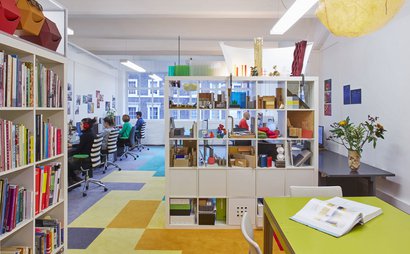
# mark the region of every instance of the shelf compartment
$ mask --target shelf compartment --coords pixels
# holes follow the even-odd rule
[[[258,168],[285,168],[285,154],[286,156],[285,142],[283,141],[271,140],[259,140],[258,143],[258,150],[257,148],[258,154]]]
[[[199,170],[198,173],[198,192],[199,196],[206,197],[221,197],[226,196],[227,192],[227,174],[226,170]]]
[[[170,188],[169,189],[170,196],[196,196],[198,191],[197,190],[198,186],[197,185],[197,170],[188,170],[178,169],[174,169],[169,171],[169,176],[168,174]]]
[[[255,132],[256,130],[255,126],[256,122],[256,111],[254,110],[249,111],[240,109],[236,110],[234,109],[230,109],[228,118],[227,123],[228,124],[227,129],[229,134],[229,138],[237,139],[238,138],[242,138],[249,139],[256,138]]]
[[[197,111],[187,110],[171,110],[170,113],[170,117],[169,138],[172,139],[180,138],[181,139],[194,139],[197,137],[196,134],[197,125],[196,121],[197,115]]]
[[[313,169],[313,161],[314,151],[313,147],[314,143],[313,141],[303,140],[292,140],[287,142],[287,167],[290,168],[312,167]]]
[[[314,82],[312,81],[306,81],[306,79],[303,85],[301,81],[288,81],[287,84],[286,104],[287,109],[310,109],[314,108]]]
[[[286,135],[290,138],[298,138],[311,139],[315,137],[314,115],[314,111],[289,111],[287,114],[288,122],[287,120],[288,135]]]
[[[261,197],[279,196],[284,196],[285,192],[284,193],[285,183],[285,169],[276,169],[272,170],[256,170],[256,196]]]
[[[275,139],[284,138],[286,134],[286,115],[285,111],[269,110],[258,110],[257,117],[258,139],[262,139],[271,138]]]
[[[230,197],[253,197],[255,194],[255,170],[236,170],[232,169],[227,171],[227,196]]]
[[[255,147],[256,141],[248,140],[230,140],[230,142],[228,148],[228,158],[229,156],[228,165],[230,167],[253,168],[256,168],[256,154]]]
[[[196,167],[197,165],[197,141],[195,140],[171,140],[170,143],[169,157],[170,159],[170,167],[176,167],[180,168],[191,167]]]
[[[227,168],[227,154],[226,150],[227,142],[226,140],[218,139],[214,139],[212,140],[199,140],[198,159],[198,168],[210,168],[214,167],[219,168]]]
[[[197,199],[195,198],[170,198],[169,201],[169,217],[170,225],[197,225]]]
[[[12,231],[4,233],[5,234],[0,235],[0,241],[2,241],[13,235],[15,233],[19,231],[23,228],[28,225],[32,222],[33,222],[33,219],[29,219],[25,220],[16,225],[16,226]]]

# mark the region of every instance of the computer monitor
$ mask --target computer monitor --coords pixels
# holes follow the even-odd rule
[[[80,128],[81,122],[76,122],[76,131],[78,135],[81,135],[81,126]]]
[[[324,126],[319,126],[318,131],[319,131],[318,136],[319,149],[320,148],[324,148]]]

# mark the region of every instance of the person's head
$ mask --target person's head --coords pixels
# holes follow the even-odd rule
[[[85,132],[92,129],[93,126],[96,122],[97,121],[96,118],[90,119],[92,118],[83,118],[80,125],[81,131]]]
[[[136,115],[137,119],[138,119],[142,117],[142,113],[143,112],[140,111],[136,112]]]
[[[125,114],[122,116],[122,121],[125,122],[129,122],[130,120],[130,119],[129,115]]]
[[[243,113],[243,118],[247,120],[251,119],[250,118],[250,113],[247,111]]]
[[[105,117],[103,120],[104,127],[107,128],[114,126],[114,122],[112,118],[110,117]]]

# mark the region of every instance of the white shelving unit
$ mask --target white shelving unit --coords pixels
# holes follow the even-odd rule
[[[318,77],[305,77],[303,85],[301,77],[179,77],[172,76],[165,79],[165,129],[170,130],[170,134],[166,134],[165,147],[166,183],[166,223],[167,227],[188,228],[239,227],[241,213],[246,210],[251,214],[252,223],[260,225],[262,214],[258,214],[258,199],[270,196],[287,196],[290,185],[307,185],[314,186],[318,184],[318,141],[317,137],[318,115]],[[201,129],[212,130],[222,123],[228,131],[232,131],[233,121],[237,124],[244,111],[249,111],[252,118],[248,121],[255,135],[244,138],[226,135],[222,138],[207,138],[201,137]],[[224,221],[216,220],[215,225],[199,225],[199,204],[202,199],[225,200],[225,217]],[[229,166],[229,147],[245,140],[251,144],[255,152],[256,164],[245,167]],[[285,151],[285,167],[276,167],[274,161],[271,167],[261,167],[258,163],[258,155],[263,149],[258,145],[262,142],[270,142],[272,146],[280,143]],[[174,143],[183,147],[188,141],[196,150],[196,162],[189,165],[171,167],[171,149],[175,149]],[[185,200],[189,199],[195,220],[187,220],[179,224],[171,223],[170,204],[174,199]],[[273,117],[277,128],[280,132],[280,136],[276,138],[258,138],[257,126],[266,120],[263,116]],[[223,93],[227,104],[222,108],[202,108],[203,104],[198,102],[201,93],[213,93],[214,99]],[[292,165],[290,153],[294,154],[301,144],[313,153],[308,162],[297,167]],[[258,103],[258,96],[277,96],[276,89],[281,87],[283,107],[277,105],[273,108],[268,109]],[[207,144],[213,146],[213,151],[217,149],[226,160],[223,164],[205,165],[206,158],[200,158],[204,155]],[[300,122],[307,124],[309,130],[313,133],[313,137],[304,138],[300,137],[289,137],[288,128],[288,117],[293,127],[301,128]],[[231,108],[229,95],[234,91],[245,92],[247,97],[247,105],[243,108]],[[287,103],[287,96],[291,94],[303,98],[306,106],[295,108]],[[190,91],[183,90],[189,86]],[[175,135],[176,128],[179,133]]]
[[[35,215],[35,204],[31,204],[30,218],[19,223],[12,231],[0,235],[0,247],[14,246],[18,245],[31,247],[34,254],[35,250],[35,220],[49,216],[60,221],[64,228],[64,237],[65,243],[53,252],[60,253],[59,251],[65,249],[67,241],[67,218],[66,214],[67,208],[67,193],[66,189],[67,183],[67,148],[66,138],[67,134],[66,111],[66,57],[13,36],[0,32],[0,51],[4,51],[7,54],[12,54],[17,55],[23,62],[31,62],[35,70],[38,63],[42,64],[49,69],[53,70],[60,78],[62,86],[62,103],[63,107],[59,108],[36,107],[38,83],[37,72],[38,71],[34,71],[34,107],[0,107],[0,119],[4,119],[25,125],[35,137],[35,119],[37,114],[43,114],[45,120],[47,120],[54,126],[61,129],[61,149],[62,153],[56,156],[6,171],[0,172],[0,178],[3,179],[7,178],[9,183],[24,187],[33,194],[33,202],[35,202],[35,167],[55,162],[61,163],[62,167],[60,182],[60,197],[58,202],[41,211],[39,214]]]

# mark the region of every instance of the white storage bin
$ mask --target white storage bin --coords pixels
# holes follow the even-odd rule
[[[227,224],[232,225],[240,225],[244,212],[248,212],[248,214],[251,219],[252,224],[255,224],[255,206],[256,204],[255,199],[249,198],[229,198],[228,201],[228,217]]]

